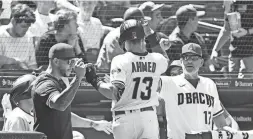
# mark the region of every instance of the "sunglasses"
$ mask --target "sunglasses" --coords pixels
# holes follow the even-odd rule
[[[67,63],[67,64],[71,65],[75,65],[75,64],[78,60],[78,58],[74,58],[70,59],[60,59],[66,61]]]
[[[23,22],[27,24],[31,24],[35,22],[35,19],[20,19],[20,22],[18,23],[22,23]]]
[[[31,17],[23,16],[19,16],[21,17],[15,17],[16,22],[19,23],[24,23],[22,22],[29,24],[31,24],[35,22],[37,20],[35,18]]]
[[[196,55],[182,55],[181,58],[186,61],[190,60],[195,61],[199,60],[201,57],[202,56]]]

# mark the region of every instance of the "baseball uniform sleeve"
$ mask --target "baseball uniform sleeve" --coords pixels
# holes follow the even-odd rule
[[[221,105],[221,104],[218,93],[216,85],[212,80],[212,87],[214,95],[214,106],[213,113],[213,117],[215,117],[223,113],[224,111]]]
[[[29,131],[29,127],[27,122],[26,120],[21,118],[22,117],[14,117],[16,118],[11,118],[7,119],[5,129],[3,130],[11,132],[12,131]]]
[[[168,90],[166,90],[169,82],[167,82],[168,78],[169,77],[163,76],[161,76],[160,79],[159,83],[160,81],[159,85],[160,83],[160,90],[159,97],[164,98],[162,99],[166,99],[166,95],[168,94]]]
[[[159,70],[157,70],[161,73],[160,74],[164,73],[167,69],[168,65],[168,59],[166,58],[161,54],[157,53],[158,56],[157,57],[158,59],[157,60],[159,64],[158,63]]]
[[[124,63],[125,60],[122,57],[121,59],[121,55],[114,57],[112,61],[110,73],[110,82],[113,84],[120,84],[120,85],[125,87],[126,78],[127,74],[126,76],[127,71],[126,73],[126,68],[127,68]]]

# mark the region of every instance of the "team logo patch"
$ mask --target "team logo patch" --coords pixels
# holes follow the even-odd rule
[[[233,134],[228,131],[226,131],[227,137],[227,139],[233,139]]]
[[[243,131],[242,136],[243,134],[243,139],[248,139],[249,138],[249,134],[246,132],[244,133]]]
[[[112,69],[111,72],[111,74],[120,73],[121,71],[121,69],[117,68],[116,69]]]
[[[132,32],[132,39],[137,39],[137,35],[136,32]]]
[[[191,44],[188,48],[188,50],[193,50],[194,48],[193,49],[193,44]]]

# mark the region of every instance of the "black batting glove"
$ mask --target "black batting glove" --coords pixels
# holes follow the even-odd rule
[[[94,64],[89,63],[86,68],[86,72],[85,77],[86,77],[86,81],[92,85],[92,86],[98,90],[99,84],[101,83],[102,79],[99,77],[98,76],[96,72],[96,69]]]

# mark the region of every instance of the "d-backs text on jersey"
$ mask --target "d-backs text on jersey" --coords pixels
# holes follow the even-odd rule
[[[154,73],[156,70],[156,63],[154,62],[132,62],[132,70],[133,74],[135,72],[150,72]]]
[[[192,93],[180,93],[176,94],[178,95],[178,105],[187,104],[205,104],[209,106],[207,107],[212,107],[210,106],[214,107],[214,97],[209,95],[210,94],[206,94],[199,92],[194,92]]]

